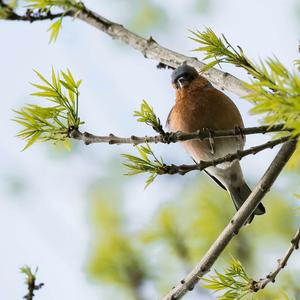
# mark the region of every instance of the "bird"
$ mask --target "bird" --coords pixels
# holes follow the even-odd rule
[[[208,80],[198,73],[196,69],[186,64],[182,64],[173,71],[171,77],[172,85],[176,91],[176,101],[167,118],[167,126],[171,132],[175,132],[179,131],[188,133],[195,132],[199,130],[207,130],[210,134],[210,138],[202,140],[189,140],[181,142],[186,151],[197,164],[201,161],[207,161],[223,157],[228,154],[236,152],[243,149],[245,144],[245,136],[242,135],[241,128],[245,127],[240,112],[232,100],[222,92],[214,87]],[[219,186],[228,191],[233,201],[236,211],[240,208],[250,194],[251,190],[245,181],[239,160],[235,160],[231,162],[225,162],[215,166],[211,166],[205,169],[206,174],[212,178]],[[231,137],[213,138],[213,130],[220,130],[233,129],[235,128],[240,129],[241,134]],[[246,220],[245,225],[251,223],[255,215],[261,215],[265,213],[265,207],[260,203],[256,208],[250,217]]]

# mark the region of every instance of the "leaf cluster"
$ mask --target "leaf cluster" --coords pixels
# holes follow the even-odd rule
[[[251,61],[245,54],[240,46],[234,48],[228,41],[224,35],[218,37],[209,27],[203,32],[192,32],[193,36],[191,38],[202,45],[194,51],[202,51],[205,55],[204,60],[213,60],[205,66],[204,71],[218,64],[227,63],[240,67],[247,71],[253,78],[250,83],[245,83],[245,86],[251,91],[248,95],[244,97],[255,105],[251,111],[254,114],[263,114],[263,123],[271,125],[278,123],[284,123],[286,128],[293,128],[293,135],[297,137],[300,133],[300,79],[299,72],[300,60],[294,61],[298,69],[290,71],[276,58],[268,58],[258,64]],[[298,146],[297,154],[298,160],[300,160],[300,151]]]
[[[62,26],[62,19],[63,19],[62,17],[60,18],[56,21],[52,23],[50,27],[49,27],[47,31],[50,32],[50,38],[49,43],[54,42],[56,42],[57,38]]]
[[[127,175],[131,176],[143,173],[150,173],[150,177],[147,179],[145,187],[146,188],[151,184],[158,175],[164,173],[163,170],[165,165],[162,158],[158,159],[152,150],[148,143],[144,146],[135,146],[139,153],[140,157],[135,156],[127,154],[122,155],[126,160],[123,164],[128,170]],[[165,135],[165,132],[162,127],[160,120],[154,112],[152,107],[143,99],[141,106],[139,110],[134,111],[134,116],[137,117],[137,121],[144,123],[150,126],[157,132],[160,134]]]
[[[71,9],[76,10],[74,11],[80,12],[83,8],[84,7],[82,2],[73,0],[27,0],[25,1],[29,4],[27,6],[30,10],[37,11],[37,15],[42,14],[46,14],[50,13],[51,9],[54,8],[58,8],[63,9],[64,12],[62,14],[60,18],[56,21],[52,23],[48,30],[50,33],[50,38],[49,42],[55,42],[61,29],[62,25],[62,21],[64,17],[66,12]]]
[[[34,104],[28,104],[19,110],[15,110],[16,116],[13,120],[25,128],[16,135],[19,137],[27,141],[23,151],[37,141],[45,142],[46,141],[52,141],[56,142],[61,141],[67,142],[68,133],[70,128],[78,128],[81,123],[78,113],[79,86],[80,86],[82,80],[76,81],[75,80],[72,74],[68,69],[66,72],[62,71],[56,75],[52,68],[52,77],[50,82],[38,72],[34,71],[41,81],[41,84],[32,84],[38,91],[32,94],[32,95],[43,99],[45,103],[54,104],[50,106],[42,106]]]
[[[164,205],[158,210],[155,215],[155,219],[151,222],[152,228],[147,228],[145,232],[142,235],[142,239],[145,243],[150,244],[156,242],[161,242],[167,245],[171,252],[175,253],[178,259],[182,260],[183,263],[190,263],[190,246],[187,240],[187,230],[186,226],[179,221],[180,217],[176,209],[170,205]]]
[[[207,283],[202,286],[208,289],[215,291],[224,291],[224,294],[218,297],[219,300],[237,300],[241,299],[253,291],[250,290],[253,279],[248,276],[244,268],[238,260],[233,257],[229,267],[225,270],[224,274],[220,273],[215,270],[215,274],[210,276],[210,278],[203,278],[201,279]]]
[[[139,111],[134,111],[134,116],[137,117],[137,121],[140,122],[142,122],[150,126],[157,132],[160,134],[164,134],[165,133],[162,127],[160,120],[156,115],[154,112],[152,107],[144,100],[143,100]]]
[[[145,187],[146,188],[153,182],[157,175],[161,174],[163,169],[165,165],[162,159],[157,158],[148,143],[144,146],[135,146],[139,153],[140,157],[135,156],[127,154],[121,154],[126,159],[123,165],[128,169],[128,173],[126,175],[130,176],[147,172],[150,173],[150,177],[147,179]]]
[[[15,1],[10,1],[6,4],[4,3],[0,3],[0,20],[3,19],[7,19],[13,12],[13,10],[17,4],[17,2]]]

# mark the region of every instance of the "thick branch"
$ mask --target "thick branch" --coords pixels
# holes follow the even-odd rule
[[[147,136],[141,137],[136,136],[132,135],[131,137],[119,137],[112,134],[108,136],[97,136],[87,132],[82,133],[77,129],[71,128],[69,132],[69,137],[75,139],[83,141],[87,145],[95,143],[122,144],[132,144],[136,145],[144,143],[174,143],[180,141],[184,141],[194,139],[198,139],[202,140],[211,137],[212,134],[214,138],[220,138],[236,136],[241,134],[246,135],[262,133],[263,134],[272,132],[283,131],[291,131],[290,129],[284,128],[284,124],[279,124],[272,126],[264,126],[235,129],[213,131],[215,132],[205,130],[192,133],[177,132],[175,133],[167,133],[163,135],[159,135],[148,137]]]
[[[163,298],[165,300],[175,300],[179,299],[189,291],[193,289],[196,284],[210,269],[234,236],[235,236],[263,198],[270,188],[295,150],[296,144],[296,140],[292,140],[285,143],[280,150],[265,173],[241,208],[239,209],[226,227],[215,241],[199,263],[195,267],[186,277]]]
[[[161,46],[151,37],[146,39],[128,30],[122,25],[113,22],[82,6],[83,8],[67,10],[62,14],[51,14],[47,15],[30,13],[29,17],[26,15],[22,16],[17,14],[13,11],[7,16],[6,20],[17,20],[34,22],[64,16],[72,16],[81,20],[91,25],[104,32],[113,38],[121,41],[142,53],[144,57],[158,61],[160,66],[163,65],[175,68],[185,62],[194,67],[200,72],[202,68],[205,64],[201,62],[196,58],[187,56]],[[214,68],[212,68],[202,74],[209,80],[209,81],[219,88],[223,90],[225,89],[239,96],[246,96],[251,91],[245,87],[243,82],[234,76],[226,72],[221,71]],[[5,7],[2,0],[0,2],[0,6]]]
[[[186,62],[200,71],[205,64],[201,62],[196,58],[187,56],[161,46],[151,37],[146,39],[130,31],[123,26],[106,19],[94,12],[86,8],[76,16],[76,17],[87,23],[108,34],[114,39],[118,39],[142,53],[145,58],[153,59],[164,65],[176,68],[184,62]],[[234,76],[213,68],[203,74],[209,81],[221,89],[225,89],[239,96],[245,96],[251,91],[245,87],[243,82]]]
[[[299,248],[300,234],[300,227],[297,231],[297,232],[291,241],[291,244],[282,258],[278,260],[278,265],[276,269],[268,274],[265,278],[261,279],[258,281],[253,281],[251,288],[254,292],[256,292],[260,290],[265,288],[265,286],[271,282],[274,283],[277,275],[287,264],[288,261],[290,257],[294,251],[295,250]]]

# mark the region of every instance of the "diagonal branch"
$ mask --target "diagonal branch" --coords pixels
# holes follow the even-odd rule
[[[296,233],[292,240],[290,245],[286,252],[282,258],[278,260],[278,265],[276,269],[268,274],[266,277],[257,281],[253,281],[251,288],[252,291],[256,292],[260,290],[265,288],[265,286],[271,282],[274,283],[276,278],[276,277],[280,271],[282,271],[285,266],[286,266],[288,261],[290,257],[294,251],[295,250],[299,248],[300,236],[300,228],[299,228]]]
[[[294,152],[296,147],[296,140],[292,140],[285,143],[282,147],[261,179],[257,184],[255,188],[239,210],[236,213],[229,223],[215,241],[199,263],[194,268],[186,277],[163,298],[163,300],[175,300],[179,299],[189,291],[191,291],[203,275],[207,273],[229,243],[238,232],[269,190],[280,173]]]
[[[76,17],[104,32],[109,35],[114,39],[118,39],[142,53],[144,57],[155,60],[164,65],[175,68],[185,62],[194,67],[199,71],[206,65],[194,57],[189,57],[159,45],[152,37],[146,39],[128,30],[122,25],[113,22],[86,8],[84,8]],[[203,74],[209,81],[221,89],[225,89],[239,96],[245,96],[251,91],[245,87],[244,82],[229,73],[213,68],[203,73]]]
[[[87,8],[82,3],[82,7],[79,10],[74,8],[66,10],[61,14],[51,14],[49,11],[48,15],[31,13],[28,15],[19,15],[10,8],[10,13],[7,15],[6,20],[12,20],[27,21],[31,22],[57,18],[57,17],[70,16],[81,20],[114,38],[121,41],[142,53],[144,57],[158,61],[160,66],[167,66],[173,68],[175,68],[185,62],[194,67],[199,71],[206,65],[197,59],[197,58],[184,55],[167,48],[160,45],[151,37],[146,39],[138,35],[127,29],[122,25],[111,21],[92,11]],[[249,89],[245,87],[244,82],[229,73],[213,68],[212,68],[202,74],[214,85],[223,90],[225,89],[239,96],[245,96],[250,93]],[[7,7],[2,0],[0,0],[0,7]]]
[[[119,137],[112,134],[105,136],[99,136],[86,132],[82,133],[76,128],[70,128],[68,136],[74,139],[83,141],[87,145],[95,143],[122,144],[132,144],[136,145],[146,143],[174,143],[179,141],[183,141],[195,139],[199,139],[201,140],[209,138],[212,134],[214,138],[220,138],[236,136],[241,134],[244,135],[256,134],[260,133],[263,134],[273,132],[286,131],[288,132],[293,130],[284,127],[283,123],[277,125],[269,126],[267,125],[256,127],[234,129],[213,131],[213,133],[206,130],[200,130],[196,132],[192,133],[176,132],[167,132],[167,133],[154,136],[149,136],[139,137],[133,135],[129,137]]]

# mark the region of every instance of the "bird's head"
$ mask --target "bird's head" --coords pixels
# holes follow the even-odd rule
[[[174,70],[171,76],[172,84],[175,89],[182,89],[186,87],[195,79],[199,77],[199,75],[195,68],[185,64],[183,64]]]

